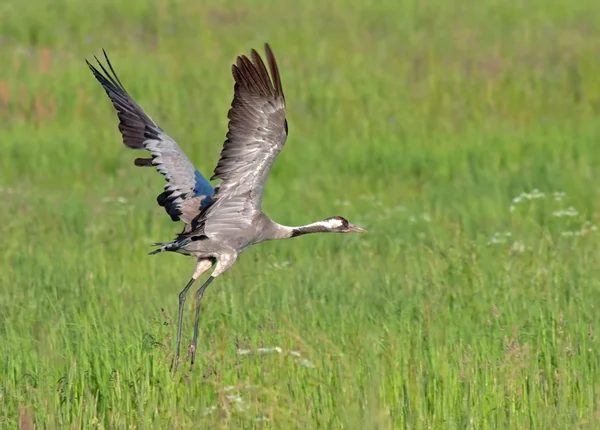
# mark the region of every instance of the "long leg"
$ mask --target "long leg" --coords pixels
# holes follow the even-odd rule
[[[180,348],[182,332],[182,325],[184,305],[186,298],[187,292],[192,285],[196,279],[192,278],[180,293],[179,296],[178,322],[178,327],[176,345],[176,353],[172,363],[172,369],[175,373],[180,354]]]
[[[194,282],[206,271],[212,266],[212,261],[207,259],[203,259],[198,261],[196,269],[192,277],[184,289],[180,292],[179,297],[178,322],[178,326],[176,346],[176,353],[171,366],[174,373],[177,367],[180,354],[180,348],[182,332],[182,327],[184,304],[186,300],[186,294]]]
[[[191,364],[193,366],[195,359],[197,344],[199,320],[200,308],[200,302],[206,289],[215,278],[223,273],[233,265],[237,258],[237,253],[232,249],[224,250],[220,253],[219,257],[212,260],[216,262],[216,266],[210,277],[206,281],[196,292],[196,308],[193,339],[190,348],[192,353]]]
[[[211,275],[202,286],[197,290],[196,295],[196,307],[194,329],[193,338],[191,348],[192,353],[191,364],[192,365],[194,364],[195,360],[196,351],[198,334],[199,322],[200,306],[200,302],[206,289],[215,278]]]

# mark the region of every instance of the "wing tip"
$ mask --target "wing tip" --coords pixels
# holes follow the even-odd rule
[[[269,43],[265,43],[264,48],[266,53],[266,57],[270,73],[269,73],[261,56],[256,49],[251,49],[250,54],[250,58],[245,55],[239,55],[232,67],[232,75],[236,83],[254,93],[284,98],[284,95],[280,75],[275,57]]]
[[[86,59],[84,60],[96,78],[106,90],[114,88],[107,88],[107,84],[112,86],[120,92],[127,96],[129,95],[119,78],[113,67],[106,50],[102,47],[102,51],[107,66],[106,68],[96,55],[93,56],[99,68],[99,69],[89,61]]]
[[[264,47],[266,54],[267,60],[277,95],[279,95],[284,98],[284,96],[281,79],[276,59],[274,54],[269,44],[265,42]]]

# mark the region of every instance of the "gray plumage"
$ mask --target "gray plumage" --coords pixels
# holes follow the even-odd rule
[[[286,142],[288,133],[285,99],[278,67],[270,47],[266,43],[265,48],[269,72],[257,51],[251,50],[251,59],[240,55],[231,69],[234,80],[234,97],[228,115],[229,120],[227,136],[211,180],[222,180],[214,189],[189,160],[176,142],[165,133],[130,97],[119,80],[106,54],[105,59],[110,72],[96,59],[103,73],[88,62],[89,67],[112,101],[120,121],[119,128],[126,146],[133,149],[145,149],[151,152],[151,159],[137,158],[134,163],[139,166],[154,166],[166,179],[165,191],[156,198],[159,205],[163,206],[173,221],[183,221],[184,229],[173,241],[161,244],[152,254],[168,251],[194,256],[198,262],[194,275],[180,294],[177,344],[174,365],[176,369],[180,348],[183,306],[188,288],[205,272],[215,265],[212,274],[196,293],[196,314],[193,339],[190,347],[194,364],[198,331],[199,305],[205,289],[213,280],[231,267],[240,253],[254,244],[269,240],[290,238],[305,234],[321,232],[366,232],[341,217],[334,217],[300,227],[283,226],[273,221],[262,212],[262,198],[266,181],[273,164]]]

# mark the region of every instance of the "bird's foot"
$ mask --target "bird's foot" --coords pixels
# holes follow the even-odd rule
[[[195,361],[196,351],[196,347],[194,344],[190,344],[189,347],[189,352],[191,355],[190,370],[191,370],[193,366]]]

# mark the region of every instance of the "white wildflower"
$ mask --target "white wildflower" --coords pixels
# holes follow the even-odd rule
[[[565,192],[561,192],[557,191],[558,192],[554,192],[553,195],[555,201],[562,201],[566,195],[566,193]]]
[[[259,348],[257,350],[258,353],[263,353],[261,354],[270,353],[276,352],[281,354],[282,350],[280,347],[276,346],[275,347]]]
[[[533,200],[545,198],[545,194],[537,189],[533,189],[531,192],[527,193],[528,192],[523,192],[516,197],[512,199],[512,204],[509,208],[509,211],[512,212],[515,210],[517,205],[524,200]]]
[[[308,368],[315,368],[315,366],[313,363],[306,359],[298,359],[297,362],[301,365]]]
[[[499,244],[506,243],[508,238],[512,236],[512,232],[497,232],[488,240],[487,245]]]
[[[565,237],[583,236],[592,232],[594,232],[598,230],[597,226],[596,226],[592,224],[588,221],[585,221],[580,230],[570,231],[565,231],[560,234]]]
[[[557,210],[552,213],[553,216],[558,217],[574,217],[580,214],[578,212],[574,207],[570,206],[572,207],[566,208],[568,209]]]
[[[233,395],[228,395],[226,396],[227,400],[228,400],[233,403],[244,403],[244,402],[241,396],[237,394]]]
[[[511,247],[511,251],[517,253],[521,253],[525,252],[526,248],[525,244],[523,242],[519,241],[514,241]]]
[[[540,190],[534,189],[529,195],[529,199],[538,199],[543,198],[545,197],[545,193],[538,191]]]
[[[291,265],[291,262],[286,260],[284,261],[272,263],[269,267],[271,270],[277,270],[282,269]]]

